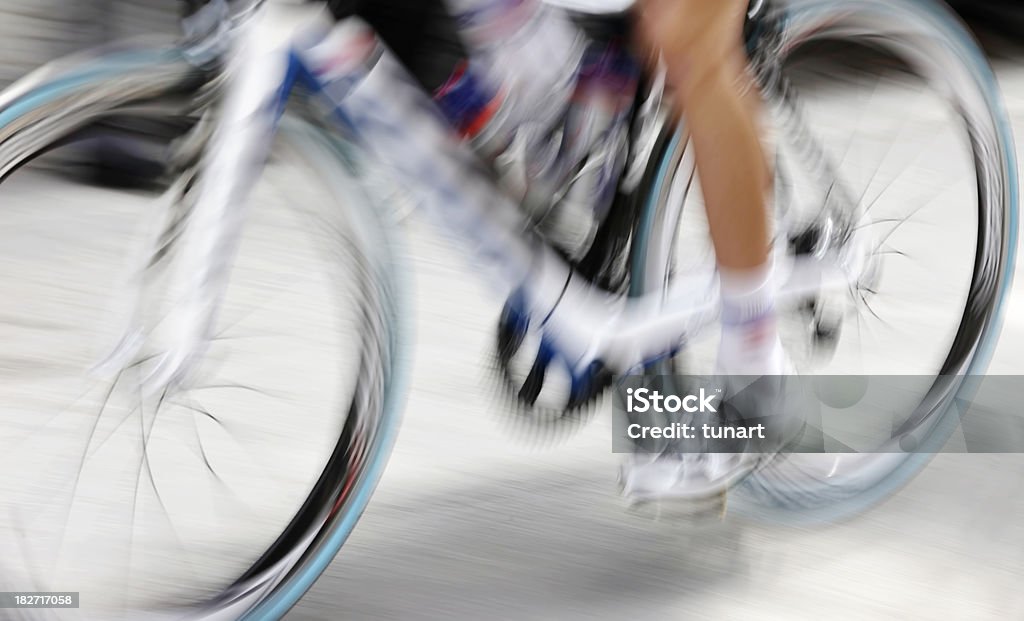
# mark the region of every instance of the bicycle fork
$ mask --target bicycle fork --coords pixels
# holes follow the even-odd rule
[[[175,275],[181,296],[168,315],[171,343],[157,358],[143,381],[147,392],[157,392],[186,381],[211,342],[221,302],[227,287],[231,266],[240,242],[247,211],[249,192],[261,174],[286,102],[298,72],[295,63],[278,48],[264,46],[252,30],[246,29],[232,46],[226,70],[225,94],[197,174],[194,203],[187,209],[179,240]]]

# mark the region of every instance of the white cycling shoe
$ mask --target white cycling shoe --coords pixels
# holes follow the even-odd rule
[[[795,370],[786,359],[781,366],[785,372],[774,381],[733,387],[735,391],[741,393],[747,412],[751,409],[751,398],[761,405],[752,407],[772,412],[777,417],[773,423],[771,437],[760,445],[762,452],[633,454],[626,459],[620,468],[620,483],[624,497],[636,503],[654,502],[659,500],[698,501],[720,496],[782,451],[801,436],[805,423],[798,401],[802,399],[801,395],[789,389],[798,385],[787,382],[786,377],[795,375]],[[754,380],[744,375],[743,379]]]

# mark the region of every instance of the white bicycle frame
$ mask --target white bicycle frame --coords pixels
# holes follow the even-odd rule
[[[310,88],[336,122],[338,130],[389,169],[393,177],[440,226],[460,241],[498,289],[515,292],[523,314],[577,380],[597,361],[615,373],[628,373],[673,353],[718,317],[717,273],[713,263],[686,274],[659,273],[666,285],[653,294],[637,297],[614,296],[588,283],[534,233],[519,206],[498,190],[468,145],[456,139],[427,96],[361,22],[350,19],[329,29],[308,30],[282,44],[267,46],[250,18],[235,30],[228,61],[226,95],[219,122],[209,145],[198,194],[184,240],[185,303],[178,310],[179,337],[149,380],[159,387],[182,377],[194,356],[206,346],[245,219],[248,190],[260,175],[288,95],[299,82]],[[846,289],[858,280],[868,260],[866,244],[851,240],[827,251],[796,257],[777,252],[778,296],[780,303],[839,288]],[[662,171],[675,180],[665,199],[674,225],[693,178],[694,161],[688,148],[676,171]],[[649,143],[664,119],[657,90],[645,104],[646,128],[638,140]],[[648,243],[667,247],[675,241],[676,226],[649,231]],[[641,148],[629,168],[644,167],[651,150]]]

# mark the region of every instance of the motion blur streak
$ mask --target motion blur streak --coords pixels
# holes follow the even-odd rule
[[[175,123],[133,118],[108,133],[54,152],[13,174],[0,190],[0,589],[81,591],[83,618],[107,607],[133,609],[155,602],[191,603],[219,590],[252,565],[295,513],[333,451],[339,414],[353,398],[352,359],[370,328],[358,227],[337,215],[301,159],[310,153],[286,141],[276,146],[244,234],[204,384],[165,402],[161,394],[146,402],[137,395],[139,376],[109,378],[99,364],[131,314],[152,319],[180,293],[168,290],[153,309],[133,307],[125,284],[150,267],[138,259],[153,236],[176,234],[169,196],[186,188],[165,178],[166,153],[190,154],[181,137],[202,137],[203,124],[194,117],[205,92],[177,103]],[[416,315],[413,381],[401,434],[382,482],[355,533],[318,583],[285,618],[291,621],[350,619],[522,620],[659,619],[1024,619],[1024,455],[938,455],[924,472],[890,500],[855,519],[822,527],[772,523],[750,507],[727,507],[726,519],[651,518],[632,514],[616,494],[607,407],[569,438],[543,427],[523,439],[492,374],[494,329],[502,303],[454,247],[415,217],[405,220]],[[67,3],[0,1],[0,86],[51,58],[126,33],[175,30],[175,15],[144,2],[113,2],[106,33],[72,10],[53,18]],[[989,34],[986,38],[1016,130],[1024,129],[1024,43]],[[1024,375],[1024,284],[1012,290],[990,373]],[[954,209],[964,187],[939,184],[948,160],[941,140],[902,192]],[[838,128],[854,122],[849,101],[824,97],[819,105]],[[388,219],[405,214],[406,204],[385,179],[370,191],[389,198]],[[685,353],[688,365],[710,365],[712,348],[701,342]],[[895,117],[913,99],[888,101],[894,80],[877,94]],[[928,236],[934,221],[911,231],[942,252],[957,252]],[[937,304],[913,319],[924,324],[942,317]],[[705,242],[683,235],[694,256],[707,249]],[[167,79],[182,80],[190,70],[176,64]],[[75,3],[74,10],[99,11],[102,3]],[[128,579],[142,586],[137,593],[118,590]],[[886,140],[884,117],[870,136]],[[0,609],[0,619],[18,619],[21,611]],[[848,165],[865,165],[854,148]],[[55,446],[39,445],[42,428]]]

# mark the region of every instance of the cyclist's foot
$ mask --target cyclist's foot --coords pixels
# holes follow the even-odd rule
[[[789,449],[801,438],[806,423],[807,409],[813,402],[804,394],[786,357],[783,353],[775,363],[779,373],[767,375],[735,375],[717,376],[723,386],[724,396],[718,411],[723,426],[741,426],[751,429],[761,426],[755,439],[738,444],[720,440],[704,440],[707,449],[733,452],[634,454],[623,464],[620,477],[623,494],[633,502],[648,502],[662,500],[696,501],[724,494],[733,486],[780,454]]]
[[[751,428],[762,425],[759,438],[743,446],[732,445],[733,452],[633,454],[621,465],[620,480],[623,494],[635,503],[668,500],[696,501],[722,495],[753,472],[795,444],[801,438],[805,425],[806,397],[791,374],[756,378],[743,376],[746,383],[726,387],[727,394],[720,410],[724,418],[741,421],[744,427]],[[722,378],[727,384],[741,377]],[[725,444],[720,444],[717,450],[727,450]],[[711,441],[709,448],[715,450],[715,441]]]

